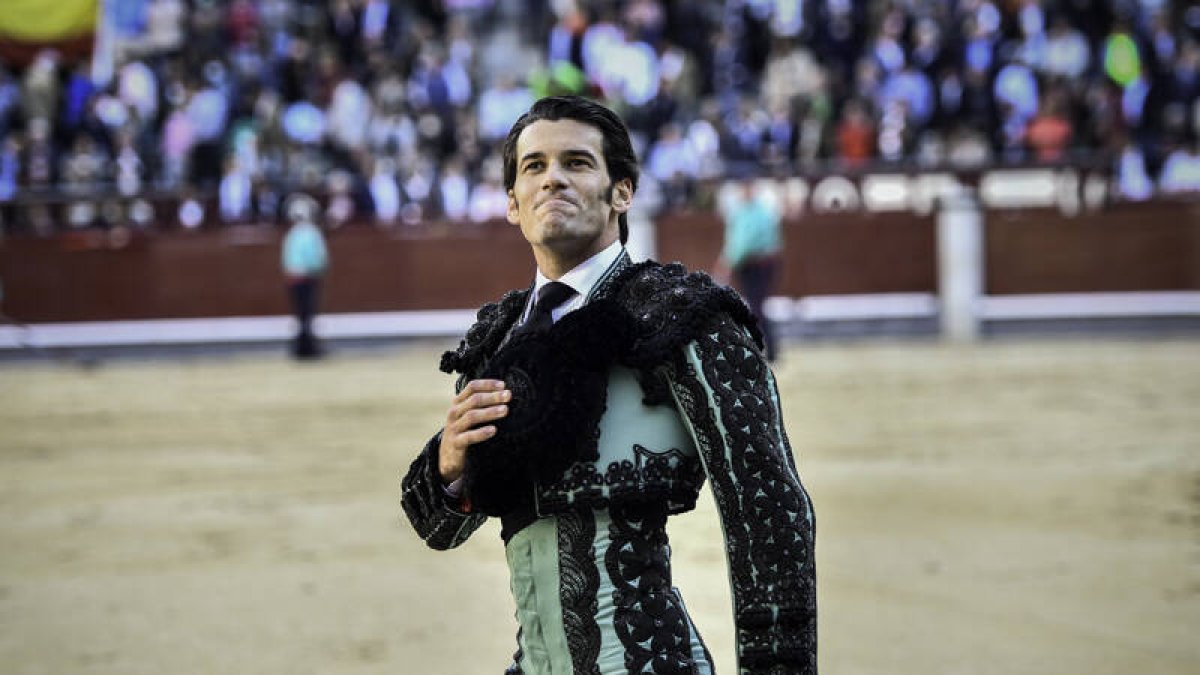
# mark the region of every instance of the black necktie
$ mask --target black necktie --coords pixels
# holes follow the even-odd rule
[[[546,284],[539,290],[536,302],[526,322],[516,329],[515,334],[545,330],[553,324],[552,311],[561,305],[577,292],[568,285],[557,281],[553,281]]]

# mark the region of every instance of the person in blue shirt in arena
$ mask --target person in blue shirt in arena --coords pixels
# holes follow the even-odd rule
[[[717,264],[717,278],[723,280],[730,279],[746,299],[763,332],[768,360],[774,361],[778,354],[777,338],[765,312],[764,306],[778,274],[782,238],[780,225],[781,213],[776,200],[758,187],[754,179],[747,177],[742,180],[736,191],[724,200],[721,207],[725,228],[724,246]]]
[[[285,205],[285,215],[292,224],[284,238],[282,252],[282,265],[287,280],[292,308],[297,324],[297,330],[291,346],[292,355],[298,359],[313,359],[322,356],[322,350],[313,329],[313,323],[318,310],[320,284],[329,264],[327,248],[317,220],[319,216],[319,206],[313,198],[303,193],[290,196]]]

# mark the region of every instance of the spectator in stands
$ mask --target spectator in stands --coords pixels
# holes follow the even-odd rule
[[[581,68],[588,79],[607,92],[611,91],[620,77],[619,71],[629,66],[620,61],[618,56],[625,47],[627,37],[617,21],[611,8],[602,7],[599,14],[594,21],[588,21],[583,31],[579,47],[581,60],[576,62],[572,53],[570,61]]]
[[[194,140],[190,162],[190,179],[201,185],[218,181],[221,172],[223,136],[226,130],[229,102],[224,92],[216,85],[224,78],[224,68],[219,62],[211,61],[204,66],[205,78],[204,82],[194,81],[189,89],[193,92],[188,100],[186,108],[193,134]]]
[[[361,36],[364,48],[370,50],[384,47],[390,30],[394,25],[394,13],[388,0],[366,0],[361,13]]]
[[[724,153],[729,163],[737,167],[739,171],[744,171],[756,164],[760,158],[765,134],[769,120],[765,111],[761,109],[756,100],[744,98],[739,102],[735,113],[726,117],[724,125],[727,135],[722,145]]]
[[[1017,10],[1017,23],[1021,37],[1012,46],[1015,50],[1016,58],[1036,71],[1041,71],[1044,67],[1047,46],[1046,19],[1043,9],[1039,3],[1033,2],[1023,2]]]
[[[120,67],[118,75],[118,96],[128,109],[135,113],[134,122],[138,128],[155,123],[160,98],[157,76],[145,62],[137,59],[132,59]]]
[[[696,174],[698,179],[704,180],[716,178],[724,173],[720,134],[718,130],[720,123],[719,110],[716,103],[711,101],[702,104],[699,116],[688,125],[686,133],[687,141],[697,158]]]
[[[666,18],[666,12],[659,0],[628,0],[624,7],[623,18],[624,24],[628,27],[635,39],[649,44],[653,44],[663,37]]]
[[[89,227],[97,223],[97,196],[99,185],[108,174],[108,159],[101,148],[88,136],[82,135],[77,137],[71,150],[63,158],[60,173],[65,190],[75,198],[67,206],[67,221],[69,226],[76,229]]]
[[[419,56],[417,65],[408,81],[407,99],[417,112],[431,111],[444,118],[449,115],[453,107],[463,105],[468,101],[471,93],[470,83],[462,64],[447,59],[444,48],[439,45],[430,45],[425,48]]]
[[[906,112],[907,121],[916,129],[923,129],[932,118],[935,110],[936,100],[934,88],[928,76],[911,64],[907,64],[887,75],[878,92],[877,106],[881,109],[887,109],[892,102],[902,103]]]
[[[1141,79],[1143,74],[1142,56],[1136,39],[1127,23],[1120,20],[1104,39],[1101,49],[1103,70],[1110,80],[1120,87],[1125,88]]]
[[[874,156],[875,130],[864,103],[858,100],[851,100],[845,105],[836,135],[837,157],[843,164],[850,166],[861,166]]]
[[[1051,28],[1047,37],[1041,67],[1042,71],[1052,76],[1074,81],[1082,77],[1090,67],[1091,49],[1085,36],[1077,29],[1070,24],[1065,14],[1057,14],[1051,24]]]
[[[229,156],[226,161],[224,173],[219,184],[219,193],[218,206],[221,219],[226,224],[241,224],[249,221],[253,213],[252,184],[250,176],[236,156]]]
[[[355,194],[354,178],[348,171],[339,169],[328,174],[325,181],[325,189],[328,194],[328,202],[325,209],[325,221],[332,230],[341,227],[354,219],[357,209]]]
[[[87,60],[82,60],[73,68],[65,86],[62,112],[60,116],[62,136],[70,142],[81,128],[90,102],[97,90],[90,73],[91,63]],[[0,123],[0,129],[4,124]]]
[[[226,9],[226,24],[229,37],[235,47],[249,44],[257,38],[259,26],[259,14],[254,2],[250,0],[232,0]]]
[[[341,78],[334,88],[329,106],[326,111],[327,131],[330,140],[337,149],[346,154],[352,154],[365,146],[372,112],[371,101],[366,91],[349,73],[344,72]]]
[[[1144,154],[1141,149],[1131,138],[1127,137],[1118,158],[1115,174],[1117,193],[1121,198],[1132,201],[1143,201],[1149,199],[1153,193],[1154,185],[1147,168]]]
[[[1159,180],[1159,188],[1164,194],[1175,195],[1188,193],[1193,194],[1200,193],[1200,141],[1193,141],[1190,146],[1181,145],[1172,150],[1166,159],[1162,168]]]
[[[943,28],[935,19],[929,16],[924,16],[917,21],[913,30],[914,42],[911,49],[910,64],[932,79],[945,65]]]
[[[495,144],[502,140],[518,117],[526,111],[534,101],[532,93],[527,87],[519,85],[516,77],[511,74],[504,74],[494,84],[484,89],[479,98],[477,113],[480,134],[483,140],[489,144]]]
[[[507,193],[502,184],[502,169],[499,156],[494,154],[484,160],[481,172],[482,178],[472,189],[469,208],[469,217],[472,222],[479,223],[490,221],[500,221],[507,216],[508,200]]]
[[[260,223],[274,223],[278,221],[281,215],[281,195],[277,182],[262,175],[252,176],[251,186],[254,212]]]
[[[22,82],[21,101],[25,120],[39,119],[54,120],[59,119],[60,88],[58,68],[59,68],[59,54],[53,50],[42,50],[26,71]]]
[[[1175,62],[1166,86],[1170,99],[1186,107],[1192,107],[1200,105],[1200,43],[1195,40],[1188,40],[1180,47],[1178,58]],[[1200,135],[1200,127],[1195,130]]]
[[[373,170],[369,184],[369,188],[375,215],[375,222],[379,225],[385,227],[393,226],[398,222],[402,201],[401,191],[395,175],[395,162],[389,158],[381,157],[375,160]]]
[[[145,165],[136,147],[133,132],[129,130],[125,130],[118,134],[113,162],[117,192],[124,198],[130,198],[141,194],[145,172]]]
[[[1066,150],[1032,140],[1060,134],[1064,120],[1072,129],[1067,148],[1082,153],[1123,152],[1119,139],[1130,136],[1144,158],[1151,185],[1159,184],[1169,139],[1200,132],[1200,45],[1177,3],[1055,3],[985,0],[949,2],[747,2],[735,7],[719,0],[684,3],[638,0],[591,3],[532,1],[525,18],[553,13],[558,21],[547,35],[543,25],[514,27],[507,11],[493,11],[494,2],[401,3],[384,0],[344,0],[320,6],[298,0],[150,1],[144,4],[144,32],[124,49],[110,81],[86,59],[72,64],[47,51],[20,72],[0,72],[0,138],[41,118],[51,123],[47,140],[25,144],[21,187],[62,187],[57,152],[85,133],[115,159],[119,135],[132,125],[144,179],[169,189],[197,188],[207,199],[219,186],[224,154],[240,142],[244,123],[257,125],[262,177],[278,190],[317,189],[333,167],[348,169],[364,203],[373,165],[360,159],[364,151],[396,161],[408,179],[420,153],[436,168],[457,154],[471,177],[515,116],[539,96],[557,93],[594,93],[620,109],[646,158],[665,125],[676,124],[699,157],[701,175],[746,169],[766,174],[797,162],[926,160],[940,156],[1022,163]],[[864,129],[874,138],[847,153],[848,145]],[[482,55],[504,54],[503,65],[478,62]],[[1058,89],[1065,91],[1053,107],[1041,100]],[[986,151],[974,144],[980,131],[988,139]],[[870,104],[853,113],[855,98]]]
[[[203,204],[190,189],[185,189],[177,210],[177,219],[180,225],[186,230],[196,230],[202,226],[206,216]]]
[[[466,174],[465,166],[460,158],[456,156],[447,160],[441,170],[441,174],[437,181],[437,191],[440,201],[440,214],[445,218],[458,221],[465,220],[469,212],[470,204],[470,183]]]
[[[806,165],[824,157],[827,148],[833,112],[833,103],[830,91],[830,84],[823,75],[822,82],[815,92],[805,100],[800,113],[800,127],[796,150],[797,159]]]
[[[699,163],[699,157],[683,135],[681,130],[677,124],[671,123],[663,127],[660,136],[651,148],[646,163],[646,172],[660,184],[667,207],[677,208],[686,205],[693,189],[693,184],[697,176],[696,170]]]
[[[395,158],[410,159],[417,153],[418,135],[415,121],[401,105],[381,105],[370,121],[368,129],[368,142],[371,149],[376,155],[387,155]]]
[[[879,29],[871,45],[869,52],[869,57],[880,69],[884,78],[899,72],[908,64],[905,50],[901,43],[906,21],[903,11],[898,7],[892,7],[886,13],[884,17],[880,22]]]
[[[791,166],[795,158],[798,145],[799,128],[792,111],[793,105],[780,102],[769,108],[769,119],[765,130],[760,162],[767,170],[774,170],[780,173],[786,172]]]
[[[879,121],[876,145],[879,157],[885,161],[898,162],[913,152],[919,132],[912,122],[906,101],[898,99],[892,99],[885,102]]]
[[[672,42],[664,40],[660,45],[659,67],[662,80],[660,91],[665,92],[673,100],[689,109],[693,108],[697,101],[702,87],[699,59],[694,54]]]
[[[48,119],[35,118],[27,121],[25,153],[22,163],[25,170],[24,174],[27,187],[34,193],[48,193],[53,187],[57,179],[56,172],[58,159],[57,150],[51,137],[51,125]],[[49,207],[45,204],[33,204],[27,212],[28,223],[36,234],[45,235],[51,234],[55,225]]]
[[[823,82],[823,69],[807,46],[778,39],[773,44],[765,69],[761,86],[764,103],[769,109],[778,109],[782,106],[790,107],[801,97],[814,95]]]
[[[1022,56],[1004,66],[997,74],[993,87],[1000,117],[999,141],[1009,159],[1020,160],[1024,155],[1026,130],[1030,122],[1038,112],[1040,106],[1039,87],[1037,79],[1033,71],[1024,61]]]
[[[1073,134],[1071,123],[1064,111],[1064,101],[1061,90],[1047,96],[1043,101],[1038,114],[1029,124],[1025,131],[1025,140],[1035,159],[1040,162],[1055,162],[1064,159]]]
[[[0,137],[6,137],[13,125],[14,119],[21,103],[19,87],[3,64],[0,64]]]
[[[46,118],[33,118],[27,122],[27,140],[24,160],[26,184],[32,190],[49,191],[55,183],[57,176],[58,153],[51,136],[51,124]]]
[[[323,110],[307,100],[299,100],[287,106],[281,117],[281,125],[288,141],[298,145],[315,145],[321,142],[325,136],[327,129],[327,119]]]
[[[115,81],[95,95],[92,100],[92,105],[85,115],[83,126],[85,132],[106,149],[111,149],[114,144],[116,134],[127,125],[131,123],[131,115],[129,109],[120,98],[117,92]]]
[[[286,217],[291,224],[283,242],[282,255],[282,267],[287,280],[293,312],[296,319],[296,333],[290,350],[294,358],[302,360],[319,358],[323,352],[312,326],[318,309],[321,282],[329,266],[328,251],[318,223],[319,206],[312,197],[302,193],[290,196],[284,206]]]
[[[187,8],[182,0],[151,0],[146,9],[146,44],[152,54],[171,54],[176,52],[184,45],[184,26],[186,19]]]
[[[18,208],[12,203],[17,193],[21,171],[21,139],[18,133],[13,132],[5,135],[0,150],[0,237],[13,231],[20,226],[18,215]]]
[[[16,196],[21,170],[21,138],[16,132],[4,135],[3,144],[0,148],[0,202],[9,202]],[[4,220],[10,224],[13,220],[11,216]]]
[[[167,188],[174,188],[182,186],[188,178],[188,167],[195,140],[194,131],[190,117],[184,108],[176,107],[168,115],[163,129],[161,146],[163,165],[162,185]]]

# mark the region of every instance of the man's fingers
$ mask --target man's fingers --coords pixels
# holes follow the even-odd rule
[[[448,414],[447,421],[451,423],[475,410],[490,406],[507,404],[511,399],[511,390],[501,390],[483,393],[475,393],[454,404]]]
[[[506,391],[483,393],[477,393],[473,395],[464,402],[464,409],[469,410],[493,405],[506,403],[510,397],[510,392]]]
[[[477,425],[496,420],[508,415],[508,407],[504,405],[497,405],[486,408],[477,408],[469,410],[452,420],[447,426],[447,430],[457,439],[471,432]],[[468,444],[478,441],[469,441]]]
[[[496,433],[496,427],[490,425],[471,430],[459,436],[465,441],[466,445],[472,445],[481,442],[490,438]]]
[[[499,380],[472,380],[455,396],[454,403],[461,403],[465,401],[475,394],[484,393],[494,393],[504,390],[505,386],[504,382]]]
[[[498,405],[490,407],[473,409],[460,418],[466,429],[473,427],[481,423],[498,419],[506,415],[508,410],[506,405]]]

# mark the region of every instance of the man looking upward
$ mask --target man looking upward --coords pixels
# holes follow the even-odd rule
[[[458,349],[442,356],[442,370],[461,374],[444,425],[413,462],[402,484],[402,507],[416,531],[432,549],[451,549],[466,540],[489,516],[499,517],[518,618],[518,649],[506,673],[529,675],[645,673],[712,674],[712,660],[672,583],[666,517],[692,509],[707,477],[722,520],[734,601],[739,673],[816,674],[816,602],[813,509],[799,478],[782,424],[775,382],[761,351],[761,335],[750,312],[733,291],[678,266],[631,262],[623,246],[628,234],[625,218],[637,189],[638,167],[624,123],[605,107],[578,97],[552,97],[538,101],[512,128],[503,147],[509,218],[529,242],[538,268],[532,286],[485,306]]]

